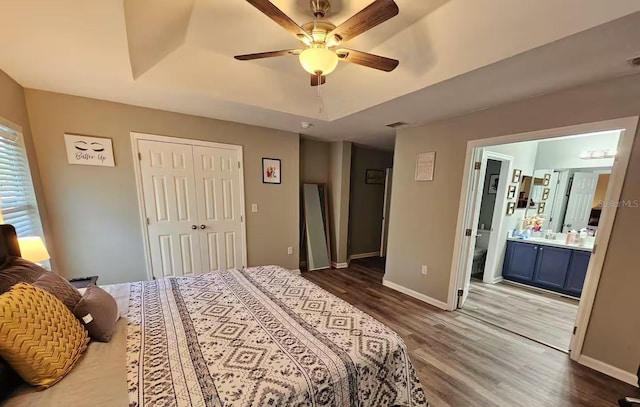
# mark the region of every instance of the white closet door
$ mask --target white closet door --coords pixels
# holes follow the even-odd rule
[[[209,147],[193,146],[194,156],[195,176],[200,234],[200,244],[202,248],[202,263],[204,272],[223,270],[231,268],[242,268],[243,266],[242,204],[240,184],[239,155],[237,150]]]
[[[193,147],[189,145],[139,140],[138,144],[140,155],[140,160],[145,209],[148,220],[148,232],[153,273],[155,278],[190,275],[203,272],[201,260],[196,197],[196,187],[194,179]]]

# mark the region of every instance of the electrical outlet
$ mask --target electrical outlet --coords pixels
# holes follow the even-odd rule
[[[288,247],[288,251],[287,249],[288,255],[292,255],[293,253],[293,247]]]
[[[258,205],[256,204],[252,204],[252,207],[251,208],[253,213],[257,213],[258,211]]]
[[[428,269],[426,265],[422,265],[421,272],[422,275],[427,275]]]

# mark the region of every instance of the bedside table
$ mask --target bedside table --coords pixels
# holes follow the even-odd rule
[[[78,289],[86,288],[88,285],[92,283],[92,284],[97,285],[98,276],[87,276],[89,277],[72,278],[68,280],[71,285]]]

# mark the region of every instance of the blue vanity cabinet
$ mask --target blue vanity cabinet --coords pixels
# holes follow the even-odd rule
[[[535,270],[536,261],[538,253],[538,245],[509,241],[507,245],[507,251],[505,256],[505,260],[503,268],[503,277],[512,280],[520,282],[532,282]]]
[[[577,297],[581,295],[591,255],[590,251],[539,244],[533,241],[518,241],[508,240],[503,267],[503,278],[509,280]]]
[[[564,287],[568,294],[575,296],[580,297],[586,276],[591,254],[590,252],[574,250],[572,259],[567,276],[565,285]]]
[[[538,248],[538,254],[535,272],[533,277],[533,281],[536,285],[553,290],[563,290],[572,256],[572,250],[541,245]]]

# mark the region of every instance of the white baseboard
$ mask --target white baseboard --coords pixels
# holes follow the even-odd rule
[[[387,280],[383,278],[383,285],[390,288],[403,293],[440,309],[447,310],[447,303],[440,301],[428,296],[397,284]]]
[[[356,254],[353,254],[349,256],[349,261],[356,259],[368,258],[372,257],[376,257],[380,255],[380,252],[378,251],[374,252],[372,252]]]
[[[348,268],[348,263],[340,263],[334,262],[332,261],[331,263],[333,268],[336,269],[341,269]]]
[[[578,361],[578,363],[624,382],[634,386],[638,388],[638,378],[635,373],[631,373],[610,365],[606,363],[592,358],[584,355],[581,355]]]

